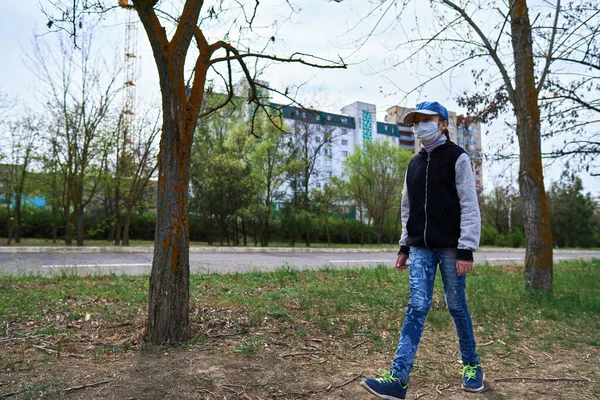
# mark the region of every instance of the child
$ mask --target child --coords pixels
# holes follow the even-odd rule
[[[441,272],[446,303],[455,324],[463,363],[462,389],[472,392],[484,391],[484,375],[478,360],[472,322],[465,296],[466,274],[473,269],[473,252],[479,245],[481,223],[474,176],[469,157],[463,149],[450,141],[448,131],[448,114],[446,108],[436,102],[421,102],[416,109],[405,116],[404,123],[414,125],[413,130],[416,137],[421,143],[421,150],[408,164],[402,200],[402,232],[399,251],[395,266],[400,272],[408,267],[407,261],[410,257],[410,296],[397,350],[391,371],[384,371],[380,379],[369,378],[361,382],[361,386],[377,397],[390,400],[405,399],[411,370],[421,337],[426,316],[431,304],[437,264]]]

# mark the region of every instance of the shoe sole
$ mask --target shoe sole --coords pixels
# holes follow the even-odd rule
[[[398,397],[389,395],[380,394],[371,389],[363,380],[360,384],[363,388],[373,395],[379,398],[389,400],[403,400],[406,398],[402,397]]]
[[[476,393],[481,392],[485,390],[485,373],[483,373],[482,382],[482,386],[478,388],[469,388],[464,386],[464,384],[462,385],[461,386],[464,391]]]

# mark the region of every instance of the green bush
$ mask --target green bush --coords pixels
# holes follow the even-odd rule
[[[526,243],[524,230],[519,227],[513,227],[512,232],[504,232],[500,233],[495,227],[491,226],[482,226],[480,245],[484,246],[507,247],[524,247]]]

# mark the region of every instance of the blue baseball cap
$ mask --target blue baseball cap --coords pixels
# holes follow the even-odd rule
[[[444,120],[448,120],[448,113],[446,108],[437,102],[422,102],[417,105],[414,111],[407,114],[404,118],[403,122],[406,124],[414,124],[414,115],[417,114],[433,115],[437,115],[441,116]]]

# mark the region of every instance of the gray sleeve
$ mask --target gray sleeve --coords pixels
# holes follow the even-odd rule
[[[407,224],[409,216],[410,208],[410,200],[409,200],[407,184],[406,179],[406,174],[405,179],[404,186],[402,194],[401,209],[401,214],[402,230],[401,237],[399,241],[400,246],[406,246],[408,236],[407,229]]]
[[[461,214],[460,229],[461,231],[458,243],[458,249],[470,250],[473,251],[477,249],[479,245],[481,229],[481,218],[476,189],[475,178],[469,156],[464,152],[457,160],[455,166],[455,173],[456,187],[460,204]]]

